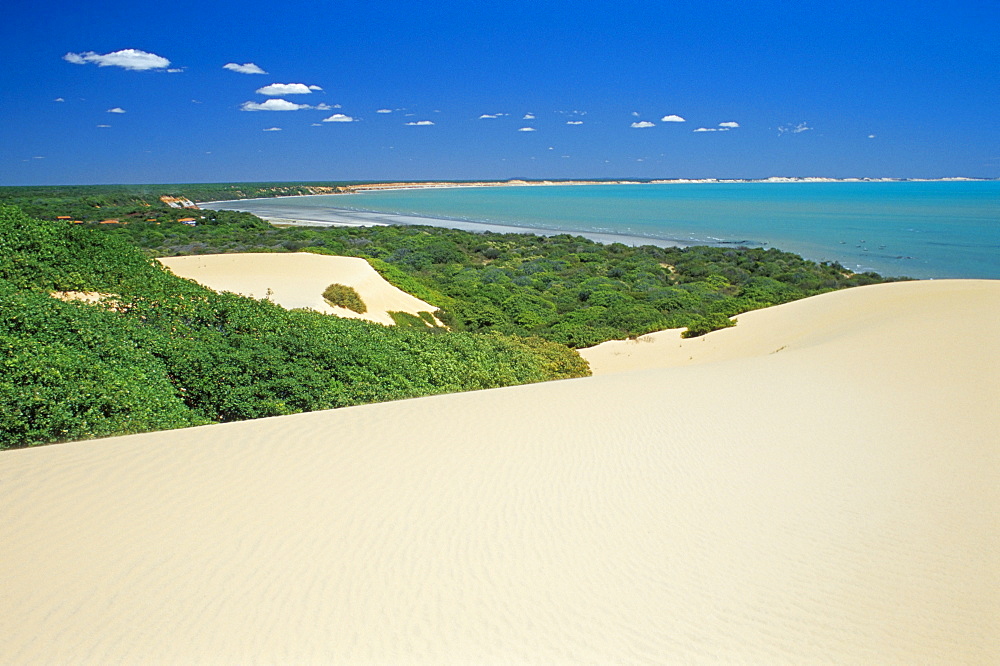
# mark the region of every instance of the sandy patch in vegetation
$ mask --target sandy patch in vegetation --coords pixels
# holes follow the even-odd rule
[[[953,281],[892,284],[846,290],[740,317],[738,327],[679,344],[687,365],[638,368],[594,377],[0,453],[0,605],[11,620],[0,625],[0,663],[875,663],[997,663],[1000,659],[1000,426],[1000,282]],[[635,349],[676,348],[659,340]]]
[[[390,325],[394,323],[388,311],[402,311],[416,315],[419,311],[434,312],[437,308],[398,289],[386,281],[364,259],[301,253],[235,253],[230,254],[166,257],[158,260],[178,276],[191,279],[213,290],[231,292],[260,299],[267,298],[286,308],[308,308],[342,317],[358,318]],[[361,315],[342,307],[331,306],[322,298],[322,293],[332,283],[340,283],[356,289],[369,310]]]

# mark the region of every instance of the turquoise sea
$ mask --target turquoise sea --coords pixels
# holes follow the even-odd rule
[[[607,242],[618,240],[628,243],[741,245],[751,247],[776,247],[819,261],[837,261],[852,270],[925,278],[1000,278],[1000,181],[925,182],[726,183],[544,186],[394,190],[353,194],[221,202],[210,207],[247,210],[263,216],[322,221],[421,222],[475,229],[522,230],[544,233],[578,233]]]

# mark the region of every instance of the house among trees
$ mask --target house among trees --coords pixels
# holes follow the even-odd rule
[[[192,226],[195,226],[197,222],[196,218],[190,217],[185,218],[181,218],[176,221]]]

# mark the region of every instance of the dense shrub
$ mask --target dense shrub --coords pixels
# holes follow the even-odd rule
[[[0,207],[0,369],[0,444],[1,448],[269,416],[440,393],[487,388],[588,374],[586,363],[570,350],[552,342],[527,342],[505,336],[442,332],[430,336],[423,318],[414,317],[423,330],[407,330],[307,311],[288,311],[268,301],[215,293],[168,273],[118,235],[60,223],[31,220],[15,209]],[[96,304],[57,301],[49,292],[65,289],[101,292],[108,296]]]
[[[332,306],[345,308],[360,314],[367,313],[367,307],[362,298],[354,288],[347,285],[337,283],[333,283],[326,288],[323,293],[323,298]]]
[[[453,330],[536,336],[575,347],[639,335],[662,328],[720,325],[741,312],[777,304],[839,288],[885,281],[876,274],[854,275],[836,263],[816,263],[776,249],[701,246],[688,248],[630,247],[621,244],[603,245],[571,234],[546,237],[523,234],[478,233],[423,226],[387,226],[364,228],[256,228],[229,226],[180,228],[162,242],[153,242],[141,223],[103,232],[127,236],[157,255],[173,255],[193,242],[204,243],[203,251],[229,251],[233,247],[283,250],[286,242],[311,252],[365,257],[389,282],[439,308],[435,315]]]

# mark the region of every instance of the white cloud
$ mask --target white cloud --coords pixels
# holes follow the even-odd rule
[[[255,90],[259,94],[270,96],[278,96],[296,94],[310,94],[316,87],[310,86],[300,83],[290,83],[286,84],[280,83],[274,83]]]
[[[228,63],[222,68],[232,71],[245,74],[266,74],[266,72],[254,63],[246,63],[241,65],[236,63]]]
[[[167,73],[180,73],[184,71],[183,68],[170,68],[166,69]]]
[[[536,118],[534,114],[529,112],[524,115],[522,119],[525,120],[532,120]]]
[[[291,111],[305,109],[311,109],[311,106],[303,104],[296,104],[280,98],[269,99],[262,103],[249,101],[242,104],[240,109],[244,111]]]
[[[870,139],[872,139],[876,138],[876,136],[875,134],[872,134],[868,135],[869,140]]]
[[[324,119],[323,118],[323,122],[355,122],[355,119],[353,117],[340,113],[336,113]]]
[[[102,128],[110,128],[111,126],[112,125],[104,124],[100,124],[95,127]]]
[[[434,125],[433,121],[427,120],[423,120],[419,121],[409,122],[405,124],[408,126],[427,126]]]
[[[123,114],[127,112],[123,109],[119,107],[113,107],[115,108],[108,109],[107,111],[108,113]]]
[[[678,115],[672,114],[671,115],[667,115],[661,118],[661,122],[687,122],[684,118]]]
[[[779,134],[791,133],[796,134],[806,131],[812,130],[814,128],[809,127],[805,121],[794,125],[791,124],[777,127]]]
[[[384,109],[379,109],[375,112],[377,113],[382,114],[387,114],[392,113],[392,109],[386,109],[382,108]]]
[[[269,127],[271,128],[266,128],[261,131],[263,131],[267,132],[282,131],[282,128],[278,127]]]
[[[639,112],[635,111],[634,111],[630,114],[634,117],[638,117],[640,116]]]
[[[648,128],[656,126],[654,123],[647,121],[640,121],[631,123],[630,127],[635,128]]]
[[[67,53],[62,58],[70,63],[83,65],[89,63],[94,63],[101,67],[110,66],[115,66],[130,70],[137,71],[156,69],[164,69],[170,65],[170,61],[164,57],[151,53],[135,49],[126,49],[101,55],[92,51],[81,53]]]
[[[523,127],[518,129],[519,132],[532,132],[536,131],[536,129],[532,127]]]
[[[57,102],[63,102],[65,101],[64,98],[59,97],[52,101]]]
[[[503,114],[483,114],[477,119],[494,119],[498,118],[498,117]]]
[[[728,128],[736,128],[740,127],[739,123],[731,121],[727,121],[729,122],[725,122],[719,123],[719,127]]]
[[[710,128],[700,127],[692,131],[695,132],[710,132],[723,131],[716,128]]]
[[[323,90],[320,86],[316,85],[310,85],[309,88],[311,90],[317,91],[321,91]]]
[[[580,125],[584,124],[583,121],[571,121],[573,120],[565,122],[568,125]]]
[[[325,103],[321,103],[312,107],[316,110],[330,110],[334,108],[340,108],[340,105],[331,106]]]

